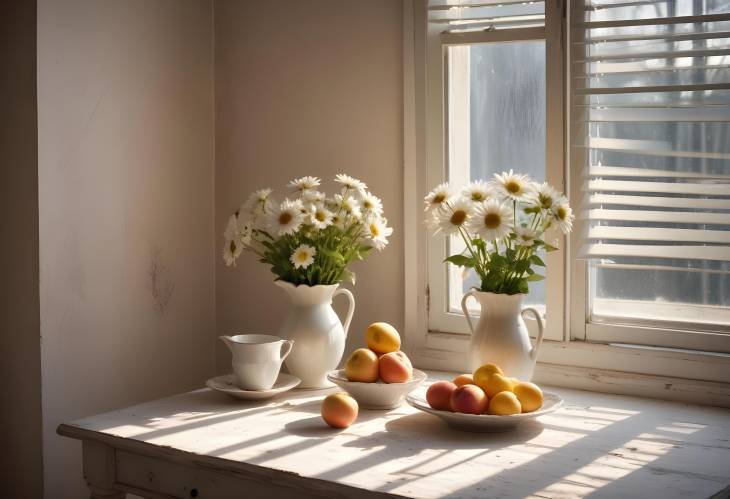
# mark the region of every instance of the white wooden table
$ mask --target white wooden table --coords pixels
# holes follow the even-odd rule
[[[566,401],[563,409],[508,434],[477,434],[452,431],[438,419],[405,406],[389,412],[362,410],[358,421],[346,431],[327,428],[319,417],[319,402],[328,391],[297,391],[260,403],[236,401],[204,389],[60,425],[57,433],[83,441],[84,472],[94,498],[117,498],[128,492],[151,498],[214,498],[343,497],[362,498],[398,496],[430,498],[525,497],[602,497],[621,498],[728,497],[730,489],[730,410],[718,409],[556,388]]]

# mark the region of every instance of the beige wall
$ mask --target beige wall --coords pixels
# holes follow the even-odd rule
[[[199,387],[214,370],[214,195],[212,11],[210,0],[176,0],[99,2],[94,0],[38,0],[38,101],[40,225],[40,298],[42,345],[44,462],[46,498],[78,498],[88,494],[81,480],[80,443],[54,435],[60,422]]]
[[[4,457],[0,472],[0,495],[16,499],[37,498],[42,494],[42,468],[40,358],[38,275],[38,201],[36,83],[36,2],[0,2],[0,112],[0,232],[2,239],[0,246],[0,349],[2,356],[0,366],[0,432]]]
[[[362,334],[368,323],[384,319],[399,328],[403,327],[402,202],[402,3],[395,0],[338,0],[257,2],[254,9],[250,3],[233,0],[215,0],[216,113],[216,258],[217,323],[219,333],[276,331],[286,307],[285,293],[273,286],[271,271],[251,258],[243,258],[235,269],[226,268],[221,259],[223,223],[253,189],[263,186],[281,190],[288,180],[308,173],[328,180],[342,170],[364,180],[384,201],[386,213],[396,230],[387,249],[354,266],[359,278],[354,288],[357,304],[347,350],[362,343]],[[218,345],[218,371],[229,371],[229,353]]]

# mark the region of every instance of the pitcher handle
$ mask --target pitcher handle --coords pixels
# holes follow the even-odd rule
[[[337,289],[333,295],[333,298],[339,294],[344,294],[348,298],[349,304],[348,309],[344,323],[343,327],[345,336],[346,337],[348,333],[350,324],[354,313],[355,306],[355,302],[353,294],[349,290],[344,288],[339,288],[341,289]]]
[[[284,341],[283,341],[281,346],[282,346],[280,353],[280,359],[281,361],[285,360],[287,356],[291,353],[294,344],[294,340],[286,340]]]
[[[473,335],[474,331],[474,328],[471,317],[466,306],[466,301],[469,296],[471,296],[477,299],[476,296],[472,290],[468,290],[462,297],[461,304],[462,311],[467,320],[470,330]]]
[[[533,315],[537,321],[538,327],[538,333],[536,341],[530,353],[530,357],[534,362],[536,360],[538,352],[543,340],[544,332],[544,324],[541,316],[538,310],[534,308],[530,307],[525,307],[521,312],[521,314],[524,318],[524,313],[527,312]]]

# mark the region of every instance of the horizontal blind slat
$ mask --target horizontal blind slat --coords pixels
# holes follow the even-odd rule
[[[722,244],[730,245],[730,231],[700,230],[668,228],[636,227],[597,226],[589,228],[588,235],[588,239],[615,240],[654,241],[658,241],[673,242],[671,241]]]
[[[730,109],[716,106],[708,108],[665,108],[643,109],[639,108],[603,109],[591,110],[586,117],[579,120],[589,122],[730,122]]]
[[[730,215],[726,213],[714,213],[682,211],[660,211],[638,210],[621,210],[613,209],[594,208],[586,210],[582,217],[594,221],[616,221],[639,222],[703,224],[716,225],[730,225]]]
[[[587,144],[577,144],[572,147],[579,148],[603,149],[634,154],[643,155],[685,158],[726,159],[730,160],[730,153],[723,152],[703,151],[686,151],[670,149],[662,142],[647,141],[639,140],[590,137]]]
[[[691,16],[684,16],[657,18],[637,19],[627,19],[603,21],[579,21],[574,25],[574,29],[582,30],[602,28],[630,27],[643,26],[673,25],[678,24],[690,24],[727,21],[730,20],[730,13],[726,14],[710,14]]]
[[[691,198],[648,196],[625,195],[615,194],[590,194],[587,199],[588,205],[593,206],[599,206],[609,205],[639,207],[671,208],[686,209],[721,210],[730,210],[730,199],[705,199]],[[728,213],[728,219],[730,219],[730,213]]]
[[[645,258],[676,259],[688,259],[722,261],[730,261],[730,247],[726,246],[675,246],[653,245],[599,244],[586,244],[581,253],[581,258],[603,258],[622,257]]]
[[[730,179],[730,174],[715,174],[695,172],[679,171],[672,171],[648,168],[644,168],[639,166],[631,167],[597,166],[590,166],[588,172],[590,176],[636,177],[669,178],[717,179]]]
[[[459,10],[463,9],[465,10],[479,8],[499,7],[513,5],[518,5],[527,3],[526,0],[493,0],[489,1],[481,0],[480,1],[470,2],[458,2],[442,4],[432,4],[428,6],[428,11],[442,11]],[[544,3],[544,0],[530,0],[531,3],[538,4]]]
[[[613,54],[603,54],[592,56],[582,59],[573,60],[573,64],[581,64],[595,62],[614,60],[641,59],[657,59],[668,60],[687,57],[700,57],[723,56],[730,55],[730,48],[724,47],[717,48],[689,50],[642,52],[629,52]]]
[[[575,45],[592,45],[602,43],[611,43],[633,41],[648,41],[653,40],[676,41],[716,39],[730,37],[730,31],[703,31],[699,32],[667,33],[646,34],[608,35],[590,35],[589,38],[571,42]]]
[[[593,87],[574,89],[575,95],[598,95],[621,94],[644,93],[681,92],[692,92],[716,90],[730,90],[730,82],[725,83],[714,83],[698,84],[676,85],[637,86],[619,87]]]
[[[643,192],[677,194],[690,194],[710,196],[730,196],[730,184],[718,183],[658,182],[651,182],[615,180],[599,180],[595,179],[588,182],[588,190],[593,192],[598,191],[627,192]]]

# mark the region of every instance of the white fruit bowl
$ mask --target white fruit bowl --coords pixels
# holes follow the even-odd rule
[[[406,395],[418,387],[427,377],[425,373],[414,368],[412,377],[409,381],[402,383],[385,383],[381,381],[370,383],[349,381],[345,375],[344,370],[335,370],[327,372],[327,379],[345,390],[357,401],[360,408],[383,410],[392,409],[402,404]]]
[[[411,406],[426,413],[432,414],[442,419],[452,428],[463,431],[478,432],[499,432],[512,430],[521,423],[558,410],[562,404],[562,399],[558,394],[550,392],[543,392],[544,398],[543,406],[534,412],[503,416],[483,414],[479,415],[459,413],[433,409],[426,400],[425,391],[421,391],[409,395],[406,399]]]

